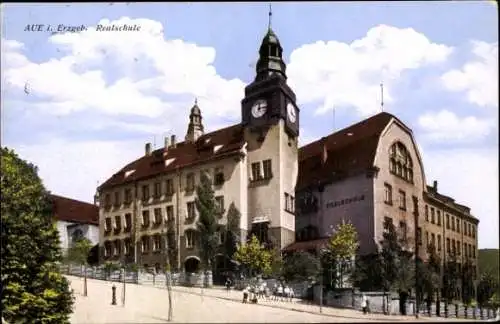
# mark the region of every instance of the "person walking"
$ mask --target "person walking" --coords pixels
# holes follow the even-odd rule
[[[366,314],[367,312],[368,304],[368,300],[365,294],[363,294],[362,297],[361,307],[362,307],[363,314]]]
[[[246,303],[247,303],[249,295],[249,288],[248,286],[244,288],[243,291],[243,301],[241,302]]]

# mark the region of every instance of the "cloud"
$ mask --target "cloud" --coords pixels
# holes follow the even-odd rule
[[[124,17],[115,21],[101,20],[99,25],[134,25],[142,26],[140,32],[109,32],[97,31],[93,28],[77,33],[54,34],[49,38],[49,42],[62,53],[63,57],[38,64],[30,61],[21,53],[22,43],[7,39],[4,46],[5,64],[4,78],[11,87],[21,93],[28,84],[30,94],[40,99],[38,106],[44,113],[65,114],[87,110],[100,112],[112,115],[124,114],[157,117],[165,113],[175,113],[176,108],[171,103],[175,96],[181,95],[192,97],[199,97],[205,118],[213,116],[235,116],[240,112],[239,103],[243,94],[244,83],[239,79],[227,80],[218,75],[213,64],[215,57],[215,49],[210,47],[202,47],[179,40],[165,40],[162,23],[146,19],[132,19]],[[112,69],[114,74],[119,74],[114,82],[109,81],[110,77],[104,71]]]
[[[498,95],[498,42],[494,43],[488,43],[481,41],[472,41],[472,52],[475,56],[473,60],[465,64],[462,68],[449,71],[441,76],[441,80],[445,88],[451,91],[458,92],[465,92],[468,101],[482,107],[490,107],[497,108],[499,99]]]
[[[485,138],[492,130],[495,126],[495,120],[489,119],[481,119],[474,116],[470,116],[461,118],[454,113],[447,110],[442,110],[438,112],[428,112],[422,115],[418,119],[418,124],[424,133],[423,134],[424,140],[435,142],[447,142],[451,141],[456,142],[475,142]]]
[[[452,197],[459,203],[469,206],[472,214],[480,219],[479,230],[479,248],[491,248],[499,246],[498,235],[499,208],[498,203],[499,188],[498,151],[496,147],[490,149],[473,149],[435,150],[426,150],[423,156],[426,173],[426,178],[429,183],[436,178],[439,182],[439,192]]]
[[[391,91],[397,80],[404,71],[423,67],[430,64],[444,62],[452,52],[452,48],[446,45],[433,43],[424,35],[410,28],[402,29],[385,25],[380,25],[369,30],[364,38],[356,40],[349,44],[335,41],[319,41],[315,43],[304,45],[294,50],[290,56],[290,63],[287,70],[292,88],[294,88],[301,103],[314,103],[318,105],[316,114],[322,114],[330,110],[334,107],[341,107],[351,105],[355,107],[359,113],[366,116],[378,110],[380,99],[380,83],[383,79],[385,87],[384,100],[388,104],[394,101]]]
[[[16,150],[20,157],[36,164],[39,170],[39,175],[43,180],[45,187],[52,191],[70,197],[86,201],[92,201],[98,182],[102,183],[128,163],[140,157],[144,152],[144,144],[136,141],[96,141],[76,142],[60,139],[54,139],[43,145],[19,145]]]

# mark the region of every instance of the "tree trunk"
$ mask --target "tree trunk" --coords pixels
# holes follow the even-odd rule
[[[168,308],[168,320],[169,322],[172,321],[173,312],[172,297],[171,277],[170,266],[168,261],[167,266],[168,264],[168,269],[166,273],[166,281],[168,296],[169,307]]]

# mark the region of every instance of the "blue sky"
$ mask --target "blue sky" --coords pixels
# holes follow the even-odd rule
[[[188,111],[197,96],[208,130],[239,122],[243,87],[253,79],[259,44],[267,27],[269,3],[205,3],[27,5],[2,5],[2,145],[12,147],[39,166],[41,175],[48,188],[56,193],[91,202],[96,185],[129,161],[143,153],[145,141],[161,145],[163,136],[174,133],[182,139],[186,131]],[[498,21],[496,5],[491,2],[416,2],[274,3],[272,26],[283,46],[290,84],[297,94],[301,112],[301,143],[308,142],[378,112],[380,103],[380,81],[384,82],[385,110],[396,115],[412,128],[422,153],[428,182],[438,178],[440,191],[471,207],[473,212],[480,220],[480,248],[498,247]],[[86,32],[53,35],[49,32],[26,32],[27,24],[87,26]],[[96,24],[113,23],[141,25],[141,32],[98,32],[91,30]]]

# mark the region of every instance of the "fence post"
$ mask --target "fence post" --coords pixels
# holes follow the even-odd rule
[[[480,307],[480,319],[483,320],[484,318],[484,309],[481,305]]]
[[[455,314],[456,318],[459,318],[459,306],[456,302],[455,307]]]
[[[449,313],[448,306],[448,301],[445,301],[444,307],[445,309],[444,308],[445,314],[445,318],[448,318]]]
[[[468,307],[466,304],[464,307],[464,316],[466,320],[468,317]]]
[[[476,319],[477,310],[477,306],[474,306],[473,311],[473,319]]]
[[[487,319],[489,319],[491,314],[491,310],[488,306],[487,311]]]

